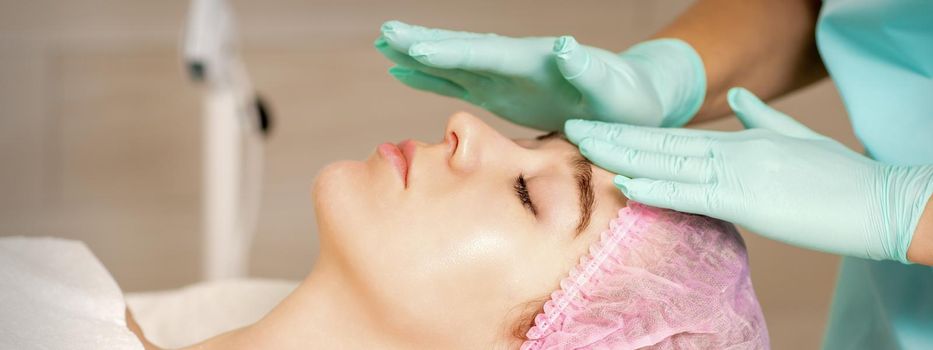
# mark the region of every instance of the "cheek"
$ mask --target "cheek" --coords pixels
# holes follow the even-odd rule
[[[443,295],[440,301],[448,304],[457,299],[477,310],[481,309],[478,304],[485,303],[489,310],[500,310],[548,293],[555,283],[555,278],[566,272],[566,251],[560,241],[554,239],[521,215],[486,203],[478,208],[460,208],[457,215],[448,215],[446,220],[428,225],[432,228],[416,234],[426,237],[418,244],[432,248],[422,251],[408,250],[412,254],[420,255],[417,261],[412,261],[410,266],[428,289],[434,289],[424,297],[430,298],[434,295]]]
[[[498,193],[491,190],[486,192],[474,191],[447,191],[445,196],[426,196],[434,200],[414,200],[419,215],[410,231],[401,234],[413,237],[412,246],[403,248],[412,259],[409,266],[418,275],[424,277],[424,283],[439,288],[453,287],[449,290],[437,291],[449,297],[467,292],[470,296],[482,295],[501,301],[503,296],[520,296],[544,293],[554,284],[554,277],[564,273],[566,245],[555,232],[547,230],[551,223],[537,222],[518,206],[511,207],[508,200],[517,200],[510,197],[489,195]]]
[[[405,320],[406,326],[419,329],[426,334],[452,334],[463,331],[465,325],[472,331],[492,332],[495,327],[490,320],[502,319],[505,309],[514,305],[509,297],[516,272],[523,270],[516,265],[522,261],[522,248],[528,246],[526,239],[529,235],[513,219],[486,209],[481,212],[462,201],[456,206],[435,196],[433,201],[406,200],[398,209],[398,216],[374,223],[370,230],[360,233],[369,237],[351,255],[354,273],[361,278],[363,291],[384,315],[398,315],[394,322]],[[475,325],[489,325],[489,329]]]
[[[441,275],[445,278],[479,279],[507,275],[511,266],[520,255],[521,247],[526,245],[515,230],[501,225],[497,227],[480,222],[470,222],[458,227],[454,226],[448,228],[447,232],[442,232],[435,245],[436,249],[428,255],[429,259],[423,262],[422,269],[426,275]]]
[[[436,286],[460,285],[460,289],[480,284],[492,290],[500,286],[490,286],[490,281],[513,275],[513,268],[521,259],[524,249],[531,244],[533,224],[496,197],[490,195],[480,196],[474,191],[449,191],[443,196],[425,195],[424,200],[412,200],[409,207],[418,214],[403,235],[410,236],[414,244],[404,249],[414,260],[411,266],[417,274],[424,277],[426,283],[432,283]]]
[[[425,250],[407,249],[408,258],[405,272],[395,274],[394,284],[403,283],[396,290],[405,289],[408,303],[417,299],[417,304],[410,304],[402,307],[444,333],[467,329],[478,334],[494,334],[502,329],[503,325],[493,320],[503,320],[516,305],[527,300],[525,274],[535,274],[525,258],[526,250],[535,243],[528,240],[527,228],[523,230],[517,225],[505,225],[494,216],[487,215],[482,219],[459,220],[455,219],[446,222],[430,232],[421,233],[435,236],[419,244],[431,247]]]
[[[480,196],[477,191],[441,190],[444,194],[422,192],[406,200],[405,211],[414,214],[410,219],[405,232],[399,233],[406,238],[398,238],[411,242],[399,254],[409,254],[413,260],[411,267],[416,273],[429,279],[464,279],[468,282],[492,274],[501,276],[519,255],[518,251],[527,244],[529,225],[518,215],[490,195]]]
[[[474,332],[485,334],[500,334],[504,331],[511,331],[514,323],[528,312],[529,305],[546,299],[558,286],[560,279],[564,277],[579,257],[553,240],[540,237],[544,232],[516,227],[508,230],[498,225],[486,226],[480,221],[469,229],[447,231],[452,237],[440,242],[430,254],[425,255],[429,259],[419,262],[419,277],[414,284],[421,287],[412,291],[415,296],[410,300],[420,300],[424,309],[415,310],[425,316],[426,320],[448,330],[470,328]]]

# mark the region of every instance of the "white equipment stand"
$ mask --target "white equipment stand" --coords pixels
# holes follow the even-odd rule
[[[269,124],[265,109],[253,90],[243,63],[238,55],[232,10],[226,0],[192,0],[184,44],[184,56],[190,77],[203,88],[204,137],[203,152],[203,243],[202,251],[204,280],[213,280],[247,276],[250,248],[257,222],[261,199],[263,139]]]

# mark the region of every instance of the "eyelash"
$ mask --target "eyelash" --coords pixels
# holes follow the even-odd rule
[[[516,180],[515,184],[512,186],[516,194],[520,200],[523,206],[527,208],[537,217],[537,210],[535,206],[532,201],[528,191],[526,182],[523,174],[520,174]]]

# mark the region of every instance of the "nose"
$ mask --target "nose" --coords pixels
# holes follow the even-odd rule
[[[445,138],[451,145],[452,150],[449,160],[451,168],[459,172],[472,172],[482,164],[491,160],[494,154],[508,154],[508,149],[518,147],[514,142],[502,135],[478,118],[466,112],[458,112],[450,117],[447,124]]]

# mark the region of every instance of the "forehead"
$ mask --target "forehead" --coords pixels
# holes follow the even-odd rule
[[[543,140],[531,139],[514,139],[513,141],[522,147],[550,152],[553,152],[558,160],[565,161],[571,157],[579,154],[579,149],[574,145],[568,141],[563,136],[558,134],[557,136],[550,136]],[[597,166],[592,166],[594,179],[598,177],[601,180],[593,183],[598,191],[598,185],[607,183],[611,186],[613,174]],[[552,135],[547,133],[545,136]]]
[[[522,147],[536,149],[547,149],[555,151],[559,151],[569,153],[578,153],[577,147],[572,144],[560,133],[552,132],[553,133],[544,134],[534,138],[513,139],[513,141]]]

